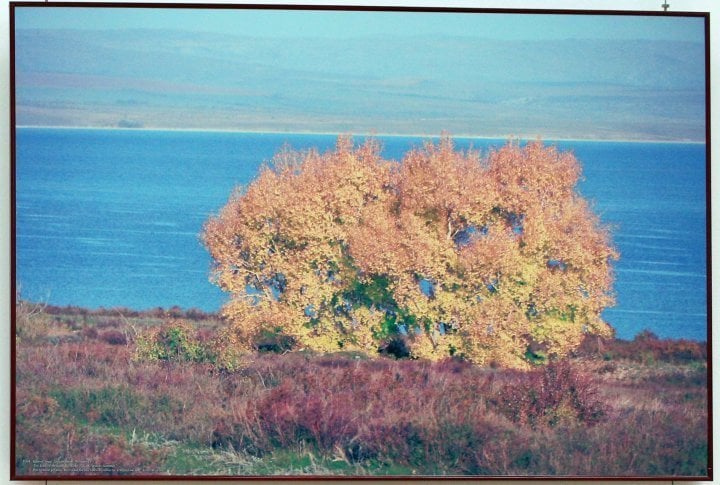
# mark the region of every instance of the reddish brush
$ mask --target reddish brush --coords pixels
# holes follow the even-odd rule
[[[471,475],[703,476],[708,462],[707,429],[707,368],[699,364],[648,365],[647,361],[592,361],[587,358],[556,362],[528,372],[483,368],[454,358],[437,362],[386,358],[368,359],[360,354],[257,353],[242,355],[236,371],[221,369],[209,362],[167,360],[145,361],[135,359],[134,345],[112,345],[101,338],[57,343],[41,339],[19,343],[16,364],[16,471],[21,474],[43,473],[32,462],[83,461],[104,474],[169,472],[183,474],[187,468],[175,468],[189,450],[199,450],[209,473],[227,473],[220,463],[231,449],[239,459],[272,467],[279,456],[308,454],[327,463],[342,458],[345,473],[400,473]],[[649,340],[632,344],[674,353],[680,345]],[[152,447],[127,438],[133,430],[154,440]],[[200,347],[213,336],[209,334],[196,339]]]
[[[102,332],[98,337],[103,341],[111,345],[127,345],[127,340],[126,335],[117,330],[109,330]]]
[[[504,407],[500,410],[513,421],[534,426],[548,425],[553,426],[564,420],[573,419],[592,425],[603,419],[607,413],[607,407],[600,399],[596,387],[590,378],[574,369],[568,361],[551,362],[545,369],[530,372],[523,375],[519,374],[516,382],[504,386],[500,392],[500,401]]]
[[[586,337],[576,354],[603,358],[607,360],[622,359],[645,363],[660,362],[681,363],[695,361],[707,361],[707,343],[683,339],[662,339],[650,331],[646,330],[636,336],[633,340],[607,339],[591,336]]]

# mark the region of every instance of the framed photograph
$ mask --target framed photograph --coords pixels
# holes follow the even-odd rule
[[[12,252],[11,479],[55,479],[448,478],[712,480],[711,384],[709,12],[572,11],[410,7],[10,2]]]

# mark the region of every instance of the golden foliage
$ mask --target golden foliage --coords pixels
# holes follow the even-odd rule
[[[610,242],[609,234],[574,188],[581,170],[574,156],[533,141],[524,146],[512,142],[482,158],[479,153],[456,151],[450,138],[410,151],[399,164],[382,160],[378,143],[371,141],[356,147],[348,137],[340,137],[335,150],[327,153],[282,151],[244,192],[235,193],[221,212],[206,223],[203,239],[214,260],[213,281],[233,296],[224,309],[242,346],[251,346],[262,332],[281,332],[301,347],[322,351],[354,348],[374,353],[389,337],[406,336],[412,356],[435,359],[457,354],[477,363],[527,367],[529,348],[542,348],[545,354],[562,356],[577,347],[585,334],[612,335],[612,329],[599,317],[602,310],[613,303],[611,262],[618,257]]]

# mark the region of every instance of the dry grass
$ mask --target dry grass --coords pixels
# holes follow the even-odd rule
[[[221,371],[209,362],[136,360],[133,327],[150,326],[148,315],[82,315],[39,311],[29,317],[43,319],[44,331],[18,341],[16,371],[16,472],[22,476],[64,474],[196,474],[200,475],[239,474],[461,475],[706,477],[708,460],[707,405],[707,365],[702,355],[677,360],[672,342],[649,342],[653,359],[630,360],[623,355],[596,355],[589,349],[572,359],[527,373],[478,367],[452,360],[436,363],[354,355],[333,355],[253,353],[245,356],[236,372]],[[210,317],[197,323],[211,332],[215,324]],[[604,353],[609,346],[630,344],[605,342]]]

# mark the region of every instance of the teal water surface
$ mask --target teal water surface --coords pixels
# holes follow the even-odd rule
[[[18,128],[16,142],[16,277],[24,298],[59,305],[75,305],[93,308],[119,306],[140,309],[177,306],[216,311],[227,297],[207,280],[211,261],[199,238],[204,221],[222,207],[235,187],[250,182],[263,164],[286,143],[295,148],[332,148],[336,135],[77,129]],[[622,256],[615,266],[617,305],[603,313],[622,338],[630,338],[645,328],[663,337],[707,339],[706,163],[705,144],[564,141],[555,143],[562,149],[573,150],[583,166],[584,178],[578,189],[591,200],[602,221],[613,228],[613,239]],[[422,144],[421,137],[379,137],[386,158],[400,159],[408,148]],[[457,146],[482,149],[504,144],[504,140],[456,139]]]

